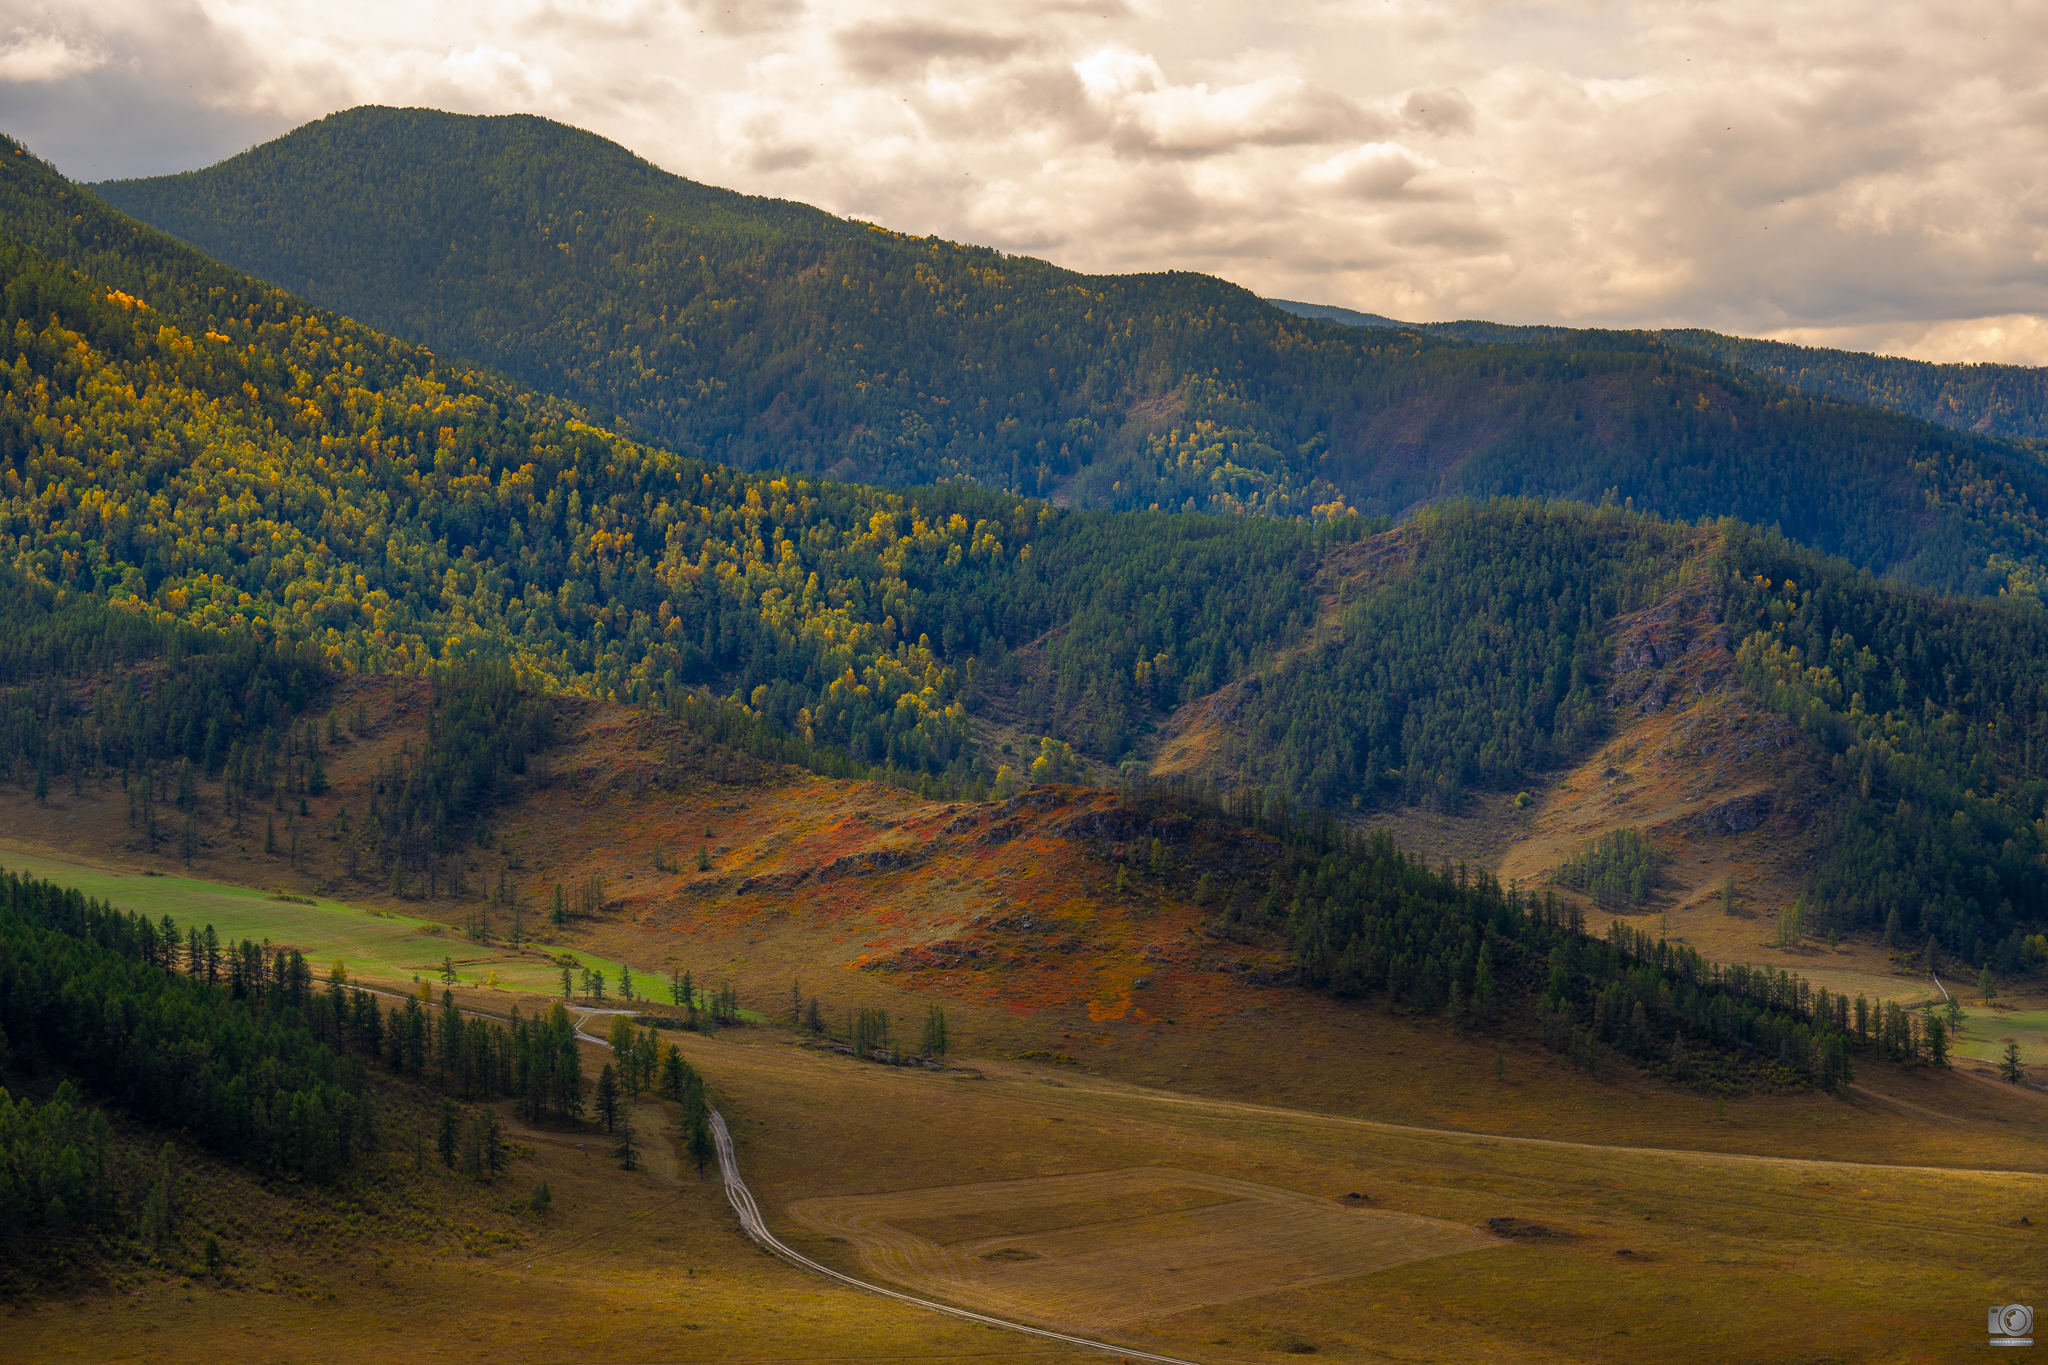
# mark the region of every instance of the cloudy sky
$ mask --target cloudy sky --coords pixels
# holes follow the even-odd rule
[[[1156,0],[923,4],[865,0],[350,0],[97,0],[91,5],[0,2],[0,124],[80,180],[200,167],[330,111],[366,103],[541,114],[597,131],[688,177],[1099,271],[1203,269],[1271,296],[1330,302],[1405,318],[1693,326],[1921,356],[2048,363],[2048,10],[2032,0],[1979,0],[1971,6],[1814,0],[1614,0],[1556,4],[1431,0],[1163,4]]]

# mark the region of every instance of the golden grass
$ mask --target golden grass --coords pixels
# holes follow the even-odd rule
[[[787,1031],[757,1027],[681,1042],[711,1081],[771,1222],[805,1252],[861,1273],[858,1247],[800,1227],[791,1205],[1144,1169],[1193,1182],[1166,1190],[883,1220],[934,1247],[1033,1251],[1038,1260],[973,1260],[972,1273],[1015,1286],[1081,1263],[1061,1229],[1116,1224],[1127,1277],[1160,1280],[1203,1216],[1300,1200],[1353,1217],[1333,1201],[1355,1190],[1379,1213],[1443,1224],[1487,1247],[1123,1321],[1117,1339],[1216,1362],[1291,1359],[1302,1344],[1338,1360],[1940,1359],[1972,1341],[1983,1303],[2044,1299],[2048,1101],[1975,1076],[1866,1065],[1851,1092],[1714,1100],[1609,1066],[1593,1077],[1570,1069],[1518,1033],[1474,1035],[1242,979],[1271,953],[1203,935],[1206,912],[1143,877],[1123,896],[1110,887],[1118,849],[1092,850],[1055,829],[1106,797],[1077,792],[990,842],[991,812],[922,802],[892,789],[788,775],[748,787],[694,779],[664,791],[659,728],[619,708],[593,708],[553,761],[557,784],[501,812],[499,851],[479,855],[478,875],[504,867],[531,902],[599,871],[617,903],[555,935],[560,948],[735,984],[747,1006],[781,1016],[795,979],[834,1022],[859,1005],[887,1007],[911,1042],[926,1005],[942,1002],[975,1079],[877,1067],[792,1046]],[[513,1124],[533,1151],[495,1191],[433,1173],[414,1209],[427,1241],[309,1194],[218,1174],[251,1275],[222,1287],[156,1269],[75,1298],[13,1308],[9,1344],[20,1358],[211,1359],[354,1358],[619,1360],[1041,1358],[1057,1349],[934,1317],[801,1276],[746,1244],[716,1188],[680,1162],[671,1134],[649,1134],[647,1171],[616,1171],[601,1138]],[[0,797],[12,845],[124,872],[185,870],[132,847],[120,792]],[[359,797],[372,761],[415,731],[419,697],[366,683],[373,729],[332,756],[336,794],[314,805],[320,822]],[[194,879],[307,893],[334,876],[327,849],[300,875],[218,831]],[[453,924],[465,908],[354,885],[335,891],[349,906]],[[837,860],[893,849],[937,851],[887,875],[819,877]],[[323,922],[304,907],[253,897],[249,905],[297,934]],[[554,1187],[557,1211],[544,1229],[519,1210],[538,1178]],[[1490,1246],[1490,1218],[1514,1218],[1554,1233]],[[1275,1195],[1210,1204],[1208,1181],[1240,1182]],[[464,986],[464,1006],[502,1012],[514,997]],[[450,1229],[512,1230],[496,1251]],[[1032,1050],[1074,1057],[1072,1067],[1007,1061]],[[657,842],[686,870],[655,870]],[[715,866],[700,876],[690,858],[701,843]]]
[[[877,1276],[977,1309],[1044,1325],[1095,1332],[1303,1286],[1367,1275],[1406,1262],[1502,1244],[1472,1228],[1409,1215],[1344,1206],[1331,1200],[1197,1171],[1140,1168],[801,1201],[789,1206],[790,1217],[814,1231],[843,1236],[857,1247],[863,1266]],[[1009,1224],[1004,1230],[945,1243],[924,1234],[931,1229],[951,1234],[962,1219]]]

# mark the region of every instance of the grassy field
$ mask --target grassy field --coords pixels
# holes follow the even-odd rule
[[[2022,1062],[2031,1066],[2048,1063],[2048,1009],[2037,1008],[1997,1009],[1980,1005],[1966,1008],[1967,1016],[1963,1031],[1954,1049],[1957,1056],[1991,1062],[2002,1059],[2007,1039],[2019,1043]]]
[[[514,951],[503,945],[479,945],[450,930],[446,922],[312,896],[310,905],[256,889],[176,876],[118,872],[18,850],[0,839],[0,865],[9,871],[49,880],[155,919],[168,914],[181,925],[213,926],[224,940],[254,939],[302,951],[322,978],[335,960],[343,961],[351,979],[396,984],[415,979],[440,982],[444,958],[452,960],[460,984],[483,987],[494,973],[501,990],[560,996],[561,968],[550,956],[570,955],[583,967],[605,972],[612,990],[620,978],[620,962],[591,952],[561,948]],[[625,964],[634,968],[638,995],[665,1001],[667,976],[640,964]]]
[[[1915,1168],[1509,1139],[1172,1093],[1053,1068],[982,1060],[979,1077],[889,1069],[798,1046],[779,1029],[680,1039],[733,1124],[743,1165],[774,1227],[805,1253],[862,1273],[862,1246],[796,1216],[820,1202],[866,1209],[887,1237],[954,1246],[980,1237],[1022,1246],[1040,1259],[993,1265],[1044,1272],[1056,1296],[1101,1307],[1112,1339],[1221,1365],[1300,1359],[1431,1361],[1938,1361],[1975,1347],[1984,1303],[2048,1298],[2048,1174]],[[131,1268],[103,1292],[6,1308],[10,1360],[291,1361],[390,1357],[426,1360],[786,1361],[1091,1358],[901,1307],[800,1274],[751,1247],[710,1179],[700,1180],[678,1150],[667,1105],[641,1105],[644,1169],[619,1172],[600,1133],[533,1129],[505,1112],[521,1154],[498,1186],[474,1186],[437,1167],[342,1202],[220,1170],[182,1216],[187,1245],[220,1222],[234,1263],[227,1281]],[[1296,1233],[1369,1211],[1390,1225],[1449,1228],[1441,1253],[1352,1275],[1176,1296],[1171,1280],[1203,1269],[1214,1246],[1186,1236],[1188,1214],[1239,1205],[1285,1210]],[[1221,1205],[1114,1195],[1130,1185],[1229,1196]],[[1113,1207],[1101,1237],[1086,1237],[1089,1195],[1109,1188]],[[522,1211],[526,1193],[546,1178],[556,1199],[545,1223]],[[384,1160],[395,1173],[410,1170],[409,1142],[396,1133]]]
[[[1659,1083],[1609,1059],[1589,1076],[1516,1029],[1485,1035],[1256,981],[1272,949],[1211,937],[1204,909],[1149,881],[1115,892],[1113,855],[1062,832],[1115,798],[1079,791],[1007,812],[922,801],[894,789],[794,775],[665,785],[659,728],[621,708],[597,708],[551,758],[556,781],[501,811],[470,884],[507,872],[532,905],[555,883],[603,876],[605,909],[548,933],[533,957],[480,952],[459,931],[466,903],[401,899],[341,878],[322,839],[300,871],[217,825],[191,872],[138,846],[118,790],[0,795],[2,863],[144,911],[299,947],[320,969],[339,956],[359,978],[404,983],[456,958],[463,1007],[500,1014],[525,991],[559,992],[553,953],[658,983],[674,965],[737,988],[761,1015],[787,1016],[792,982],[835,1023],[860,1006],[886,1007],[908,1039],[931,1004],[947,1009],[961,1076],[874,1067],[801,1045],[791,1029],[760,1026],[678,1039],[710,1081],[771,1223],[805,1252],[860,1274],[877,1266],[960,1301],[996,1302],[1199,1361],[1355,1360],[1684,1361],[1940,1360],[1974,1344],[1985,1303],[2048,1299],[2048,1097],[1987,1080],[1980,1062],[2008,1035],[2039,1046],[2044,1003],[2010,982],[2008,1012],[1975,1007],[1957,1071],[1903,1070],[1865,1059],[1845,1092],[1716,1097]],[[521,1157],[498,1187],[474,1187],[432,1166],[367,1200],[270,1187],[223,1169],[190,1224],[216,1219],[239,1259],[227,1283],[139,1269],[87,1294],[8,1308],[12,1359],[217,1360],[228,1340],[237,1359],[620,1360],[1046,1359],[1071,1352],[926,1315],[803,1276],[750,1247],[717,1190],[681,1160],[667,1106],[645,1105],[645,1170],[619,1172],[602,1133],[530,1128],[504,1109]],[[382,715],[333,754],[334,791],[314,804],[315,832],[363,801],[365,771],[417,729]],[[1762,924],[1693,907],[1698,932],[1756,937]],[[1834,970],[1888,980],[1867,944]],[[522,1211],[538,1179],[557,1194],[545,1224]],[[409,1172],[410,1140],[396,1134],[384,1159]],[[1233,1276],[1229,1245],[1266,1248]]]

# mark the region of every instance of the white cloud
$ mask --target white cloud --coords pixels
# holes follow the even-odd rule
[[[38,83],[55,81],[86,72],[105,64],[107,57],[104,50],[88,45],[77,45],[57,34],[18,34],[0,47],[0,82]]]
[[[1729,0],[1707,7],[1649,0],[1295,0],[1256,8],[1199,0],[1173,7],[994,0],[971,8],[919,0],[364,0],[100,0],[55,24],[23,0],[1,0],[0,122],[81,177],[182,169],[353,103],[427,104],[467,112],[531,111],[592,129],[690,177],[1039,255],[1085,270],[1201,268],[1270,294],[1335,302],[1396,316],[1714,327],[1737,332],[1836,339],[1930,357],[2048,359],[2048,62],[2048,10],[2016,5],[1956,11],[1924,1],[1876,10],[1850,0]]]

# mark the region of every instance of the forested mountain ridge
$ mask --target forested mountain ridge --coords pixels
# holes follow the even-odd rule
[[[901,485],[957,477],[1078,506],[1306,515],[1403,513],[1440,496],[1503,494],[1618,499],[1674,517],[1735,515],[1906,580],[1962,591],[1997,591],[2040,562],[2048,489],[2037,461],[2015,447],[1878,411],[1813,401],[1639,334],[1581,333],[1575,345],[1472,344],[1302,320],[1221,281],[1192,274],[1086,277],[1026,258],[890,232],[795,205],[731,194],[669,175],[602,139],[533,117],[466,118],[429,111],[362,108],[333,116],[202,172],[97,186],[108,199],[225,260],[396,333],[503,371],[681,449],[730,464]]]
[[[1587,752],[1613,725],[1614,623],[1696,577],[1714,580],[1745,688],[1809,731],[1833,765],[1828,865],[1813,889],[1846,926],[1898,913],[1907,932],[1941,931],[1956,950],[2009,940],[2013,924],[2039,919],[2048,751],[2043,702],[2048,620],[2033,604],[1943,600],[1729,521],[1715,530],[1625,509],[1513,500],[1445,506],[1389,533],[1385,521],[1077,512],[957,483],[906,493],[735,471],[640,444],[578,420],[573,409],[308,306],[120,216],[12,146],[0,158],[0,486],[11,567],[27,579],[155,617],[302,648],[331,668],[414,670],[475,656],[506,659],[543,685],[644,704],[713,694],[778,754],[811,744],[976,791],[1023,761],[986,750],[972,718],[997,705],[1052,743],[1050,771],[1069,771],[1060,740],[1105,763],[1126,763],[1175,709],[1242,682],[1246,745],[1214,779],[1290,801],[1357,810],[1423,800],[1455,810],[1465,789],[1508,790]],[[92,734],[56,695],[15,700],[17,761],[62,781]],[[1381,572],[1332,586],[1325,565],[1393,544]],[[1578,363],[1556,350],[1517,361],[1530,376]],[[1672,379],[1665,359],[1639,351],[1645,385]],[[204,725],[168,740],[207,763]],[[1674,411],[1725,412],[1706,394]]]
[[[2048,440],[2048,368],[1994,363],[1940,363],[1728,335],[1703,329],[1673,328],[1640,332],[1694,357],[1764,377],[1800,391],[1895,411],[1953,429],[2033,441]],[[1588,330],[1559,326],[1501,324],[1474,320],[1417,324],[1335,306],[1274,299],[1268,301],[1293,315],[1351,326],[1389,329],[1480,343],[1587,345]]]

